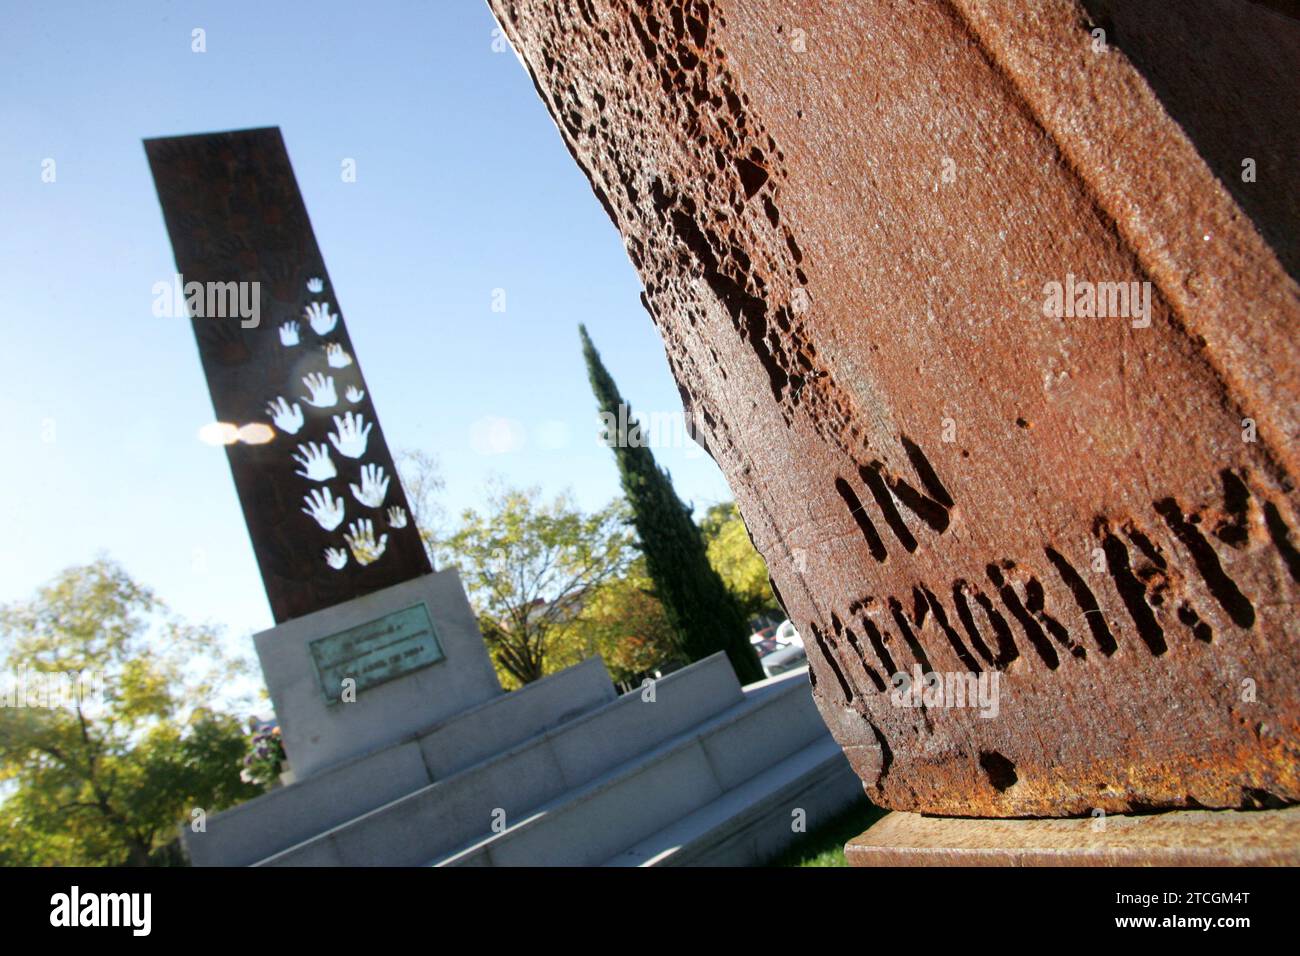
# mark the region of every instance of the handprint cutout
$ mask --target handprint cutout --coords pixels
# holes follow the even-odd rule
[[[300,340],[299,331],[299,323],[291,320],[284,323],[279,329],[279,334],[282,346],[289,347],[297,346]]]
[[[304,417],[300,406],[295,402],[291,407],[285,398],[280,397],[267,405],[267,412],[277,429],[288,434],[296,434],[302,427],[304,423]]]
[[[334,330],[338,316],[330,312],[328,303],[317,302],[308,305],[304,314],[316,335],[324,336]]]
[[[388,534],[382,534],[377,543],[374,537],[373,524],[368,518],[350,523],[344,537],[352,552],[353,556],[360,565],[367,565],[378,559],[383,553],[386,548]]]
[[[361,472],[361,484],[359,488],[354,482],[350,487],[355,498],[365,506],[375,508],[382,506],[389,484],[389,479],[385,474],[382,466],[373,464],[363,465]]]
[[[353,459],[359,458],[365,453],[369,433],[373,426],[364,422],[364,416],[348,411],[343,417],[333,416],[333,421],[337,430],[328,434],[329,439],[339,453]]]
[[[292,459],[304,467],[294,473],[317,482],[323,482],[337,475],[337,470],[329,455],[328,450],[323,443],[310,442],[305,445],[299,445],[297,453],[292,455]]]
[[[339,548],[326,548],[324,551],[324,558],[329,567],[335,570],[340,570],[347,564],[348,558],[348,553],[345,549]]]
[[[354,359],[339,345],[335,343],[328,343],[325,347],[327,361],[330,367],[335,368],[343,368],[352,364]]]
[[[324,530],[331,531],[338,527],[343,520],[345,504],[343,498],[334,499],[328,487],[321,489],[315,489],[303,499],[306,506],[300,510],[313,518]]]
[[[360,402],[365,397],[365,390],[357,388],[356,386],[349,385],[345,392],[345,396],[348,402],[355,404]]]
[[[303,401],[317,408],[329,408],[337,405],[337,396],[334,378],[325,376],[321,373],[312,373],[303,378],[303,384],[312,392],[310,397],[303,396]]]
[[[390,527],[394,529],[401,529],[407,527],[408,519],[405,509],[399,506],[392,506],[387,509],[387,514]]]
[[[323,291],[324,283],[322,279],[318,277],[312,277],[307,280],[306,285],[308,291],[315,293],[319,293]]]

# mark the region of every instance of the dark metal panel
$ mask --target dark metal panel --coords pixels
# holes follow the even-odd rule
[[[260,445],[241,441],[227,446],[228,458],[274,617],[279,623],[432,571],[415,525],[319,248],[279,130],[263,129],[145,140],[146,151],[183,283],[258,283],[259,322],[252,328],[250,318],[190,316],[218,422],[242,426],[260,423],[273,429],[271,439]],[[389,480],[382,502],[367,494],[362,472],[374,465]],[[330,505],[343,500],[343,519],[330,529],[338,507],[327,507],[323,524],[305,510],[328,494]],[[347,441],[348,414],[363,420],[364,450]],[[323,447],[335,474],[326,466],[309,478],[304,462]],[[387,536],[382,553],[367,552],[360,522],[369,520],[376,544]],[[315,382],[333,379],[333,394],[319,394],[305,383],[308,376]],[[276,417],[267,406],[283,398],[290,415]],[[326,560],[326,548],[347,562],[337,570]],[[313,324],[308,307],[319,316]]]

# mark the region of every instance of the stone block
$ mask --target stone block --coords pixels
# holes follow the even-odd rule
[[[401,739],[429,725],[503,693],[455,570],[426,575],[286,622],[254,636],[255,645],[293,771],[301,780],[349,758]],[[381,684],[359,690],[353,703],[326,700],[309,646],[312,642],[416,605],[425,606],[441,647],[443,660]]]
[[[615,691],[601,659],[592,658],[507,694],[498,696],[416,733],[410,738],[338,764],[209,818],[204,833],[195,833],[182,826],[182,834],[193,864],[220,866],[245,865],[258,862],[454,774],[614,699]]]
[[[853,866],[1194,866],[1300,866],[1300,806],[1268,811],[1180,811],[1132,816],[1124,815],[1070,819],[986,820],[927,817],[911,813],[890,813],[846,845],[846,857]]]

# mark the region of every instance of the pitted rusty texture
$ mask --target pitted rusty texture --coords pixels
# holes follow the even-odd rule
[[[912,0],[793,5],[772,0],[489,0],[576,160],[623,237],[688,411],[729,482],[786,610],[805,637],[816,703],[875,801],[892,808],[966,816],[1062,815],[1168,806],[1254,807],[1300,799],[1300,642],[1293,613],[1300,593],[1300,533],[1295,489],[1299,289],[1119,48],[1094,53],[1089,20],[1077,4]],[[1051,283],[1138,283],[1129,314],[1101,319],[1043,314]],[[916,707],[895,693],[895,673],[931,675],[946,690],[985,688],[985,701],[940,699],[923,686]]]

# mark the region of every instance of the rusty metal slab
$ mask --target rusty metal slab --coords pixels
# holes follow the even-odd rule
[[[794,5],[776,0],[488,0],[573,156],[622,236],[691,419],[727,478],[784,606],[806,641],[816,703],[876,804],[960,816],[1058,816],[1167,807],[1270,807],[1300,799],[1300,539],[1295,477],[1300,461],[1300,291],[1267,236],[1292,260],[1294,222],[1256,193],[1271,189],[1283,211],[1295,205],[1296,180],[1275,145],[1296,141],[1295,83],[1300,45],[1296,22],[1258,4],[1184,3],[1190,23],[1222,20],[1239,56],[1253,54],[1248,93],[1227,72],[1233,57],[1190,51],[1152,86],[1134,62],[1172,61],[1159,18],[1126,15],[1123,3],[1096,3],[1101,27],[1073,0],[866,0]],[[1219,79],[1167,110],[1158,95],[1212,61]],[[1266,179],[1223,187],[1205,157],[1225,176],[1253,157]],[[1193,123],[1197,111],[1237,113],[1239,122]]]

